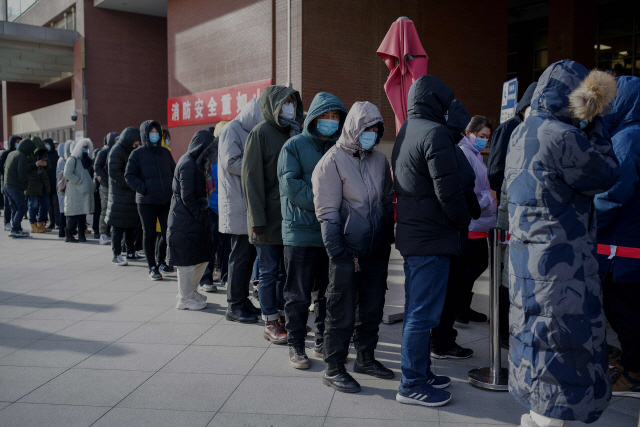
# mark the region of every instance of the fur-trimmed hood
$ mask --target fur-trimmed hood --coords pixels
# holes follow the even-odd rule
[[[615,99],[617,90],[615,78],[612,74],[604,71],[596,70],[592,70],[589,74],[569,96],[570,106],[573,117],[579,120],[588,120],[590,123],[595,117],[604,113],[606,107]]]
[[[72,146],[71,157],[81,158],[83,153],[83,149],[86,148],[88,149],[88,155],[91,159],[94,150],[93,145],[90,139],[86,138],[83,138],[76,141]]]
[[[64,156],[63,156],[65,160],[69,159],[70,155],[71,157],[71,153],[72,145],[73,147],[75,141],[71,140],[67,140],[64,147]]]

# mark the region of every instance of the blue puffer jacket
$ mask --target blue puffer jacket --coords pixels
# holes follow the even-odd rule
[[[315,214],[311,178],[316,165],[327,151],[332,147],[340,136],[347,112],[346,108],[336,96],[321,91],[314,97],[305,120],[303,132],[287,141],[279,154],[277,170],[278,175],[282,218],[282,232],[283,244],[288,246],[323,247],[321,228]],[[339,129],[327,140],[321,138],[312,122],[320,115],[330,110],[339,110],[341,115]]]
[[[640,77],[623,76],[617,78],[618,94],[613,104],[612,112],[605,117],[612,138],[613,148],[620,163],[621,177],[609,191],[596,196],[595,205],[597,213],[598,243],[602,244],[636,248],[640,248],[640,222],[639,218],[640,208]],[[616,257],[610,261],[605,255],[597,255],[600,266],[600,277],[604,279],[607,274],[611,273],[613,282],[638,282],[638,272],[640,272],[640,260],[631,258]]]
[[[577,126],[581,120],[570,115],[569,96],[577,87],[588,105],[593,105],[590,95],[601,92],[603,82],[591,78],[581,83],[589,73],[585,67],[573,61],[564,60],[553,64],[541,76],[532,99],[532,113],[511,135],[506,163],[505,181],[509,212],[510,248],[509,268],[510,314],[509,390],[517,400],[532,411],[553,418],[591,423],[598,419],[608,404],[611,394],[601,288],[596,257],[596,230],[592,197],[610,189],[620,176],[619,167],[602,119],[598,116],[582,131]],[[610,76],[597,74],[615,90],[615,84]]]

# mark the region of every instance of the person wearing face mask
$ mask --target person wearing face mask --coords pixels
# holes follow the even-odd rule
[[[49,224],[44,227],[51,229],[55,229],[55,227],[60,225],[60,214],[57,193],[53,187],[57,181],[56,168],[59,156],[52,138],[45,138],[43,141],[48,152],[47,152],[50,168],[47,169],[48,177],[50,183],[52,187],[52,190],[49,195],[50,200],[48,216],[49,216]]]
[[[166,241],[166,231],[172,193],[171,188],[174,171],[176,166],[170,151],[161,145],[162,128],[157,121],[147,120],[140,125],[140,133],[142,146],[131,153],[126,169],[125,178],[128,185],[136,191],[136,199],[138,212],[142,223],[144,248],[149,269],[149,276],[151,280],[162,280],[162,273],[167,274],[169,269],[165,263],[166,253],[160,254],[160,258],[156,260],[156,222],[159,221],[162,235]]]
[[[84,138],[73,143],[71,149],[71,155],[65,164],[64,175],[67,181],[65,189],[65,205],[64,210],[67,222],[66,229],[66,242],[86,242],[86,215],[93,213],[94,205],[94,184],[89,171],[93,166],[93,162],[91,159],[93,152],[93,145],[90,139]],[[77,226],[78,234],[78,240],[69,232]]]
[[[278,160],[278,173],[282,218],[282,231],[285,265],[287,276],[284,288],[285,304],[286,330],[288,335],[289,355],[291,366],[297,369],[308,369],[310,365],[305,349],[306,328],[312,292],[317,292],[314,309],[316,329],[315,346],[313,353],[315,357],[322,358],[324,342],[323,338],[326,307],[325,293],[328,283],[328,268],[329,260],[322,239],[320,225],[315,215],[311,177],[315,167],[322,157],[335,143],[340,135],[347,111],[339,99],[333,95],[321,92],[314,97],[304,122],[303,132],[287,141],[281,150]]]
[[[44,233],[53,231],[49,228],[45,227],[45,222],[48,214],[51,188],[49,180],[48,170],[51,166],[48,160],[48,152],[41,138],[34,136],[31,141],[36,145],[35,156],[36,162],[29,165],[29,184],[26,193],[28,201],[28,211],[29,221],[31,225],[31,233]]]
[[[99,190],[101,212],[99,220],[100,245],[109,245],[108,227],[106,223],[106,217],[108,201],[109,187],[109,177],[107,167],[107,161],[109,153],[117,141],[119,134],[118,132],[111,132],[104,137],[105,145],[96,156],[95,165],[95,173],[97,181],[100,183]]]
[[[137,211],[136,196],[136,191],[130,187],[125,178],[126,166],[131,154],[140,144],[140,131],[134,127],[126,127],[119,136],[119,140],[110,151],[108,156],[109,193],[108,198],[106,219],[107,225],[111,226],[112,232],[112,245],[113,255],[112,264],[120,266],[128,266],[128,260],[135,261],[145,259],[135,252],[135,237],[136,229],[140,223],[140,218]],[[122,257],[122,242],[123,234],[125,238],[126,260]]]
[[[2,195],[4,202],[4,231],[11,231],[11,221],[12,217],[10,204],[7,196],[4,192],[4,169],[6,161],[10,153],[16,150],[21,139],[20,136],[12,135],[9,140],[8,145],[5,150],[0,153],[0,192]]]
[[[260,106],[264,120],[253,128],[247,139],[242,166],[242,187],[245,194],[247,206],[247,225],[249,233],[249,242],[256,245],[259,258],[259,299],[262,317],[265,322],[264,338],[276,344],[286,344],[287,336],[284,326],[284,286],[286,278],[282,232],[282,218],[277,165],[280,152],[287,139],[300,134],[303,117],[302,100],[297,90],[273,84],[265,89],[260,100]]]
[[[377,107],[369,102],[356,102],[349,111],[337,143],[319,161],[312,175],[313,203],[317,219],[320,223],[322,238],[329,259],[329,282],[326,293],[327,302],[323,354],[326,367],[322,383],[341,392],[355,393],[361,390],[360,384],[346,371],[345,364],[352,336],[357,353],[353,371],[383,379],[393,379],[394,373],[375,359],[374,353],[377,346],[379,326],[382,320],[387,283],[388,267],[391,245],[394,241],[393,186],[390,167],[385,155],[374,147],[381,139],[384,133],[383,119]]]
[[[62,184],[64,182],[64,170],[67,158],[69,158],[71,153],[70,149],[73,141],[67,140],[66,142],[59,144],[57,150],[59,157],[56,167],[56,189],[60,214],[60,224],[58,238],[66,238],[66,217],[64,211],[65,196]]]

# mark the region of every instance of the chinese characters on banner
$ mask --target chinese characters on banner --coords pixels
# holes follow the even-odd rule
[[[264,80],[193,94],[167,99],[168,127],[173,127],[209,123],[232,120],[240,113],[249,100],[261,96],[264,89],[271,84],[271,79]]]

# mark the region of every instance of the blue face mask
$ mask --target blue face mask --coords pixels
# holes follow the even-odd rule
[[[368,150],[372,148],[375,144],[377,140],[377,133],[375,132],[364,132],[359,136],[359,141],[363,150]]]
[[[150,133],[149,136],[150,142],[155,146],[160,139],[160,137],[159,133]]]
[[[448,121],[448,110],[445,114],[445,121]]]
[[[320,134],[327,137],[332,135],[338,130],[339,126],[339,122],[334,120],[326,119],[318,119],[316,128]]]
[[[586,119],[585,119],[581,121],[580,120],[579,127],[581,130],[585,128],[589,123],[590,122]]]
[[[168,148],[170,145],[170,139],[166,139],[165,142],[165,144]]]
[[[83,153],[88,153],[88,149],[87,148],[83,148]]]
[[[488,140],[489,139],[486,139],[476,138],[474,145],[474,147],[477,151],[481,151],[487,146]]]

